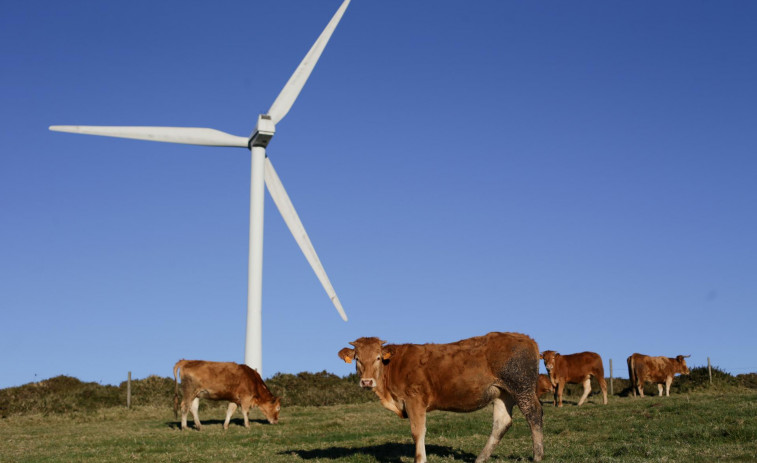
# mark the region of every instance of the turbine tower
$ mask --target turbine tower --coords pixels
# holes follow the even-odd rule
[[[185,144],[208,146],[248,148],[251,153],[250,212],[247,318],[245,352],[245,363],[262,374],[262,333],[261,322],[264,184],[268,189],[269,193],[302,251],[343,320],[347,322],[347,317],[323,267],[285,189],[266,154],[266,148],[275,133],[276,125],[286,116],[303,87],[351,0],[344,0],[339,8],[274,101],[267,113],[258,116],[257,124],[250,137],[243,137],[208,128],[138,126],[49,126],[50,130],[55,131]]]

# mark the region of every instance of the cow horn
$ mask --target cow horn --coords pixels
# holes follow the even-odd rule
[[[683,356],[685,358],[690,358],[691,356],[691,354]]]

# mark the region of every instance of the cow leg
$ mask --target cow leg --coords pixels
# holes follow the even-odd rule
[[[562,401],[562,397],[565,384],[565,382],[561,381],[558,384],[556,393],[557,403],[557,407],[561,407],[563,406]]]
[[[198,431],[201,430],[202,426],[201,422],[200,422],[198,413],[200,400],[199,397],[196,397],[192,400],[191,405],[191,411],[193,416],[194,424],[195,427]]]
[[[246,407],[242,406],[242,410],[244,422],[244,426],[245,428],[249,428],[250,427],[249,420],[249,411],[250,407],[249,405]]]
[[[657,394],[661,397],[663,394],[663,387],[662,383],[658,383],[657,386],[658,386],[658,390],[659,394]]]
[[[607,386],[604,377],[599,376],[601,377],[597,377],[599,384],[603,394],[603,405],[607,405],[608,401],[607,392]]]
[[[424,405],[414,401],[406,403],[406,410],[411,426],[411,433],[416,446],[414,463],[426,463],[425,441],[426,425],[426,410]]]
[[[518,394],[514,397],[519,408],[525,417],[531,429],[534,455],[534,462],[538,462],[542,460],[544,454],[543,439],[543,411],[540,403],[533,389],[531,391]],[[511,413],[512,409],[510,406],[509,410]]]
[[[512,397],[508,395],[506,402],[499,398],[494,399],[493,404],[493,425],[492,432],[485,447],[477,458],[475,463],[482,463],[489,459],[494,448],[500,441],[505,433],[512,426],[512,411],[515,401]]]
[[[241,402],[241,408],[243,416],[245,429],[250,427],[249,420],[249,410],[252,406],[252,405],[249,400],[244,400],[244,398]]]
[[[223,427],[225,431],[226,430],[228,429],[231,417],[236,410],[237,406],[237,404],[233,402],[229,402],[229,403],[225,420]]]
[[[578,403],[578,406],[581,406],[584,402],[588,396],[590,394],[591,390],[590,378],[586,378],[583,382],[583,386],[584,390],[583,394]]]
[[[186,395],[185,396],[181,403],[181,430],[185,430],[188,426],[187,425],[187,416],[189,411],[189,407],[188,407]]]
[[[637,385],[637,389],[638,387],[640,397],[644,397],[644,382],[639,382],[641,383]]]
[[[669,390],[672,383],[673,378],[672,377],[668,377],[666,380],[666,396],[669,396]]]

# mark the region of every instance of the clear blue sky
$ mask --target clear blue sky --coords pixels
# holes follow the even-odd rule
[[[264,375],[327,370],[343,376],[355,369],[338,359],[337,351],[359,336],[378,336],[391,342],[448,342],[493,331],[519,331],[535,337],[541,348],[567,353],[591,350],[614,362],[616,377],[625,377],[624,359],[633,352],[661,355],[691,354],[690,366],[712,363],[732,373],[756,372],[757,247],[757,3],[750,1],[533,2],[529,1],[426,2],[353,0],[314,73],[268,150],[351,320],[341,321],[269,198],[265,210],[263,321]],[[155,374],[168,376],[178,358],[244,361],[250,154],[243,150],[164,144],[48,132],[52,124],[200,126],[247,136],[341,2],[335,1],[137,2],[5,2],[0,20],[0,287],[0,388],[65,374],[108,384]]]

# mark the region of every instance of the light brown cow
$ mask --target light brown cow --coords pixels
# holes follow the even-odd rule
[[[538,397],[540,397],[544,394],[548,392],[554,392],[555,390],[548,375],[540,374],[538,380],[537,388],[536,392]]]
[[[607,405],[607,390],[601,356],[593,352],[585,352],[566,355],[562,355],[554,351],[548,350],[541,354],[551,382],[556,389],[554,396],[554,404],[562,408],[562,395],[566,383],[576,384],[583,383],[584,392],[578,403],[578,407],[582,405],[591,391],[591,376],[595,377],[599,384],[603,394],[603,403]]]
[[[689,374],[690,372],[686,364],[685,358],[691,357],[680,355],[674,358],[661,356],[653,357],[641,354],[635,353],[627,358],[628,369],[633,393],[635,397],[638,389],[640,397],[644,396],[643,388],[646,381],[657,383],[660,397],[665,383],[665,395],[669,397],[669,390],[675,374]]]
[[[273,396],[261,378],[258,372],[246,365],[229,362],[217,362],[182,359],[176,363],[173,370],[175,381],[174,412],[176,414],[179,404],[178,396],[179,386],[176,370],[180,370],[182,394],[181,409],[182,414],[181,425],[182,430],[187,428],[187,414],[191,404],[191,411],[193,416],[195,428],[199,431],[202,426],[198,416],[199,400],[203,398],[214,400],[225,400],[229,401],[226,417],[223,427],[227,429],[232,415],[238,406],[241,406],[244,419],[244,426],[249,428],[248,412],[251,406],[258,406],[271,424],[277,424],[280,408],[280,399]]]
[[[490,333],[484,336],[475,337],[448,344],[413,344],[383,345],[387,342],[374,337],[364,337],[350,343],[354,348],[343,348],[338,354],[347,364],[355,360],[361,387],[374,390],[384,407],[409,420],[415,445],[415,463],[426,462],[425,444],[426,412],[436,410],[471,412],[493,403],[493,427],[490,437],[476,461],[480,463],[488,459],[494,448],[512,424],[512,408],[517,405],[530,424],[535,462],[543,458],[542,409],[536,394],[539,352],[536,342],[526,335],[515,333]]]

